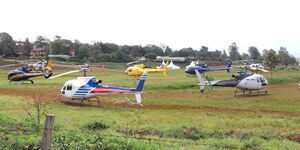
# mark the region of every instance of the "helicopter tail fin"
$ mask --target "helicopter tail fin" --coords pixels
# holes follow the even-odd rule
[[[168,60],[167,62],[164,66],[164,71],[163,72],[166,77],[167,74],[167,69],[169,68],[167,68],[170,63]]]
[[[144,72],[141,77],[139,82],[136,88],[136,91],[142,91],[147,75],[147,72]]]
[[[45,72],[44,77],[47,79],[52,76],[53,72],[52,74],[52,67],[51,69],[52,63],[52,61],[50,60],[48,60],[45,68],[44,71]]]
[[[227,61],[226,64],[227,69],[227,73],[230,73],[232,71],[230,70],[232,63],[232,61]]]
[[[139,94],[135,94],[136,102],[136,103],[141,104],[142,100],[142,94],[140,92]]]
[[[50,67],[50,69],[52,65],[52,61],[50,60],[48,60],[46,66],[46,67]]]

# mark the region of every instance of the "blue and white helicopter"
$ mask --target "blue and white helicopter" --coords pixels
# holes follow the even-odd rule
[[[142,74],[138,84],[136,88],[133,88],[117,87],[100,85],[101,82],[102,84],[102,80],[97,80],[96,77],[90,77],[86,76],[86,72],[89,70],[87,65],[86,65],[80,70],[76,70],[61,74],[50,78],[51,79],[64,75],[76,72],[84,72],[84,76],[82,77],[77,77],[76,79],[70,80],[65,82],[61,89],[61,95],[67,98],[69,98],[73,100],[81,100],[82,103],[85,100],[89,101],[89,103],[92,98],[96,98],[100,105],[99,101],[98,96],[115,95],[135,95],[136,103],[141,104],[143,95],[143,89],[145,81],[147,76],[147,71]]]
[[[204,73],[208,71],[211,71],[226,70],[229,74],[230,72],[232,62],[230,61],[226,62],[226,67],[210,67],[206,64],[202,64],[195,62],[192,61],[190,65],[188,66],[186,66],[186,68],[185,72],[189,74],[196,74],[195,70],[199,70],[197,71],[201,74]]]
[[[47,79],[48,78],[53,74],[53,71],[51,67],[52,63],[51,60],[47,60],[49,61],[43,61],[42,63],[38,64],[39,63],[29,65],[25,63],[26,64],[23,64],[19,67],[16,69],[9,72],[7,77],[10,82],[15,82],[22,83],[26,81],[30,81],[33,85],[34,84],[33,80],[30,80],[30,78],[36,77],[43,76]],[[10,65],[0,66],[0,68],[5,67],[14,66],[15,64],[14,65]],[[37,69],[34,70],[33,66],[31,65],[34,65],[39,68],[40,68],[39,70]]]
[[[200,74],[204,74],[205,77],[211,87],[212,90],[214,90],[213,86],[210,84],[210,80],[208,76],[204,73],[208,71],[213,71],[226,70],[229,74],[230,72],[232,62],[231,61],[227,61],[226,63],[226,67],[209,67],[209,66],[205,64],[201,64],[197,62],[193,62],[193,60],[190,65],[186,66],[186,68],[185,72],[189,74],[197,74],[197,72]]]

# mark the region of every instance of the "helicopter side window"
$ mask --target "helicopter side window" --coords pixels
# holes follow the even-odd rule
[[[257,82],[260,83],[261,82],[259,77],[258,79],[257,77]]]
[[[63,90],[66,90],[66,86],[65,87],[64,85]]]
[[[68,84],[70,85],[67,85],[67,90],[72,90],[72,84]]]

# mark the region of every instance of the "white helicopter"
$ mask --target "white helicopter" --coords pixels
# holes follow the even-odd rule
[[[268,72],[268,71],[263,68],[265,67],[260,64],[246,64],[240,67],[243,68],[243,69],[257,72],[257,71]]]
[[[100,102],[97,96],[114,95],[126,94],[131,94],[135,95],[136,101],[140,105],[142,101],[143,91],[143,87],[147,76],[147,72],[144,72],[141,76],[140,80],[136,88],[132,88],[116,87],[100,85],[102,81],[98,80],[94,77],[88,77],[87,78],[86,73],[88,70],[88,66],[86,65],[80,70],[76,70],[65,73],[53,77],[49,79],[51,79],[64,75],[76,72],[84,72],[84,76],[82,77],[77,77],[76,79],[70,80],[65,82],[61,89],[61,95],[65,97],[69,98],[73,100],[81,100],[82,103],[85,99],[86,100],[90,102],[92,98],[96,98],[98,103]]]
[[[238,96],[238,94],[241,90],[243,94],[241,95],[246,96],[263,95],[267,94],[267,91],[259,91],[262,89],[267,87],[268,83],[268,82],[264,76],[258,74],[254,74],[250,72],[239,72],[235,75],[232,75],[233,78],[231,79],[226,80],[210,81],[204,81],[204,80],[201,76],[198,70],[195,70],[196,73],[199,81],[200,83],[200,92],[203,93],[205,88],[205,86],[213,86],[232,87],[236,87],[237,89],[234,96]]]

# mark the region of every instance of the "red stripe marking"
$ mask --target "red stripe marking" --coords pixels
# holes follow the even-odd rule
[[[114,89],[100,88],[96,88],[94,89],[89,93],[141,93],[136,91],[121,90]]]

